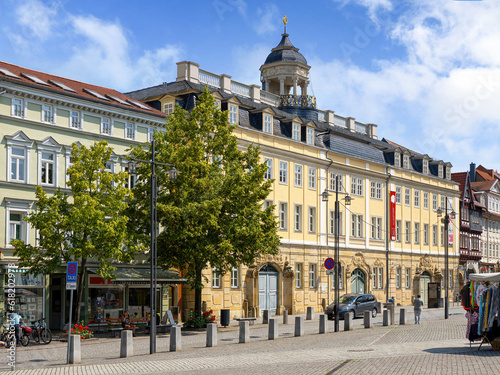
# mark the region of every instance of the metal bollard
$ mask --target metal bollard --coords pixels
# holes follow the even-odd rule
[[[269,319],[268,332],[268,339],[270,340],[274,340],[278,338],[278,323],[277,318],[271,318]]]
[[[283,324],[288,324],[288,310],[284,310],[283,313]]]
[[[312,320],[314,315],[314,307],[307,307],[306,320]]]
[[[295,319],[295,337],[303,336],[304,334],[304,317],[300,316],[296,316]]]
[[[326,328],[327,322],[327,315],[325,314],[320,314],[319,317],[319,334],[323,334],[326,333],[327,327]]]
[[[367,328],[372,328],[372,312],[370,311],[364,311],[364,327]]]
[[[267,309],[263,310],[262,311],[263,315],[263,319],[262,324],[268,324],[269,322],[269,310]]]
[[[347,311],[344,315],[344,331],[352,331],[353,327],[352,326],[352,320],[353,316],[348,312]]]
[[[389,311],[386,309],[387,310],[383,310],[383,326],[388,326],[389,324]]]
[[[406,310],[405,308],[401,308],[400,311],[400,320],[399,324],[401,325],[405,325],[406,323]]]

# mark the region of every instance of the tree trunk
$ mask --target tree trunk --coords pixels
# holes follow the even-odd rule
[[[75,318],[74,323],[80,323],[80,312],[83,293],[84,278],[85,274],[85,269],[87,258],[82,258],[81,264],[79,265],[80,271],[80,276],[78,282],[76,301],[76,303],[74,300],[73,312],[74,310],[74,316]]]
[[[197,268],[196,270],[195,283],[195,311],[198,316],[201,316],[202,312],[202,286],[203,288],[202,281],[202,268]]]

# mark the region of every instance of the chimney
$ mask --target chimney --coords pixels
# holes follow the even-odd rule
[[[470,174],[469,172],[470,178],[470,182],[475,182],[476,167],[475,163],[470,163]]]

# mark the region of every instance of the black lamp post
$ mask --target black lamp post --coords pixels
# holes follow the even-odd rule
[[[441,206],[437,211],[438,218],[442,215],[444,211],[445,215],[441,220],[445,227],[445,280],[444,284],[445,290],[445,301],[444,305],[445,313],[445,319],[448,319],[449,315],[448,307],[449,291],[449,259],[448,250],[449,246],[448,233],[448,227],[452,219],[455,219],[456,214],[453,210],[448,214],[448,197],[446,197],[444,209]]]
[[[351,204],[352,199],[347,192],[339,192],[340,182],[340,176],[336,174],[335,181],[335,219],[334,224],[335,232],[334,234],[335,238],[334,270],[335,278],[334,285],[335,283],[335,312],[334,316],[335,320],[334,331],[338,333],[339,329],[339,276],[341,267],[340,266],[340,247],[339,243],[340,233],[340,224],[339,201],[339,193],[347,195],[344,198],[346,206]],[[326,207],[327,225],[326,229],[327,247],[328,245],[329,223],[328,200],[330,195],[328,189],[324,189],[326,190],[321,194],[323,202],[326,202]],[[327,184],[328,182],[328,175],[327,177]],[[328,297],[330,292],[328,291]]]
[[[155,142],[153,138],[151,145],[152,160],[150,161],[138,159],[133,159],[128,163],[130,175],[136,175],[136,170],[135,163],[138,162],[151,164],[151,177],[150,181],[151,193],[151,207],[150,224],[151,228],[150,241],[150,354],[156,353],[156,312],[157,268],[157,234],[158,230],[157,225],[157,186],[156,165],[167,166],[171,167],[168,172],[170,180],[176,180],[179,171],[171,164],[156,162],[155,157]]]

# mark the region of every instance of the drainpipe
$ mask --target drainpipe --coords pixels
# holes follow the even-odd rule
[[[390,203],[390,185],[389,185],[391,177],[389,167],[386,167],[387,180],[386,181],[386,203],[385,207],[386,225],[386,303],[389,299],[389,285],[390,281],[389,268],[389,252],[390,230],[390,211],[389,207]]]

